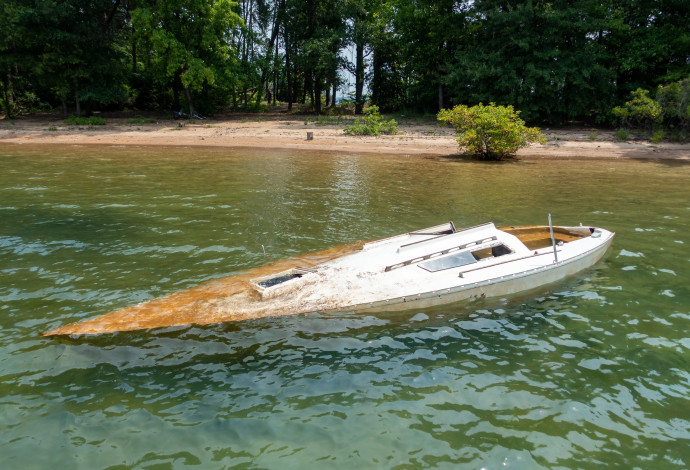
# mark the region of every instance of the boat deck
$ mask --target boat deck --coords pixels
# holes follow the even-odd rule
[[[550,230],[549,226],[512,226],[510,227],[499,227],[500,230],[515,236],[530,250],[536,250],[552,246]],[[590,236],[589,227],[554,227],[554,236],[556,243],[562,242],[567,243]]]

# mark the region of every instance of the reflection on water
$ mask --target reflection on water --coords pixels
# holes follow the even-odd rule
[[[358,468],[479,467],[547,468],[560,467],[686,468],[690,463],[690,310],[688,238],[690,166],[649,162],[593,161],[528,161],[491,165],[444,159],[196,149],[0,147],[0,452],[12,468],[145,468],[158,467]],[[268,263],[261,246],[273,260],[361,240],[377,238],[452,220],[460,227],[492,220],[498,225],[545,223],[550,211],[556,224],[586,223],[618,232],[609,256],[589,272],[548,290],[496,301],[402,313],[312,315],[119,334],[76,341],[40,338],[39,332],[196,285],[205,280],[243,272]]]

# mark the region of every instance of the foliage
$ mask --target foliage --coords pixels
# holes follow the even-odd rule
[[[545,139],[538,129],[526,127],[524,122],[519,116],[520,112],[514,110],[512,106],[496,106],[493,102],[486,106],[481,104],[474,106],[458,105],[451,109],[443,109],[438,114],[438,120],[448,123],[455,127],[460,147],[481,159],[498,160],[515,153],[521,148],[533,142],[545,143]]]
[[[321,116],[310,117],[305,120],[305,125],[310,124],[308,123],[313,122],[318,126],[339,125],[342,123],[343,119],[342,115],[329,116],[319,115]]]
[[[328,113],[342,97],[353,91],[352,109],[358,114],[368,101],[383,111],[434,112],[461,103],[495,102],[516,107],[528,121],[557,123],[576,120],[612,125],[612,108],[623,105],[634,89],[656,90],[665,126],[690,133],[683,92],[689,86],[680,79],[690,76],[690,11],[681,0],[575,0],[571,2],[483,0],[175,0],[1,0],[0,5],[0,104],[8,118],[41,107],[62,108],[64,114],[119,108],[199,111],[204,115],[226,107],[252,109],[265,103],[309,103],[316,114]]]
[[[630,133],[627,129],[621,128],[615,132],[615,136],[617,140],[622,141],[626,141],[630,139]]]
[[[137,117],[127,120],[126,123],[131,125],[144,124],[155,123],[158,121],[154,118],[149,118],[141,116],[137,116]]]
[[[393,119],[386,121],[380,116],[378,107],[373,105],[364,110],[365,116],[362,120],[356,118],[354,123],[344,128],[344,132],[349,135],[370,135],[377,136],[381,134],[388,134],[395,135],[398,131],[397,122]]]
[[[553,124],[602,112],[612,106],[611,100],[615,95],[614,88],[615,72],[607,67],[608,55],[599,35],[606,30],[605,10],[588,1],[550,3],[541,1],[505,3],[494,0],[476,0],[467,13],[467,38],[446,67],[447,75],[446,83],[455,102],[470,103],[493,101],[513,105],[522,111],[524,118],[532,121],[543,120]]]
[[[106,119],[97,116],[85,117],[71,116],[63,121],[65,124],[76,125],[106,125]]]
[[[228,69],[233,63],[229,56],[230,33],[243,22],[233,9],[236,4],[229,0],[179,0],[160,2],[153,0],[137,2],[138,7],[131,12],[133,28],[136,32],[135,39],[149,47],[152,67],[155,77],[172,88],[175,94],[174,105],[176,109],[180,106],[178,92],[184,90],[189,113],[194,114],[195,110],[193,94],[202,92],[205,86],[212,86],[226,78],[231,73]]]
[[[687,139],[690,128],[690,77],[665,85],[659,85],[656,91],[656,95],[653,99],[648,90],[638,89],[632,92],[632,99],[626,102],[624,106],[614,107],[612,113],[624,127],[640,130],[650,136],[650,140],[655,143],[660,141],[669,133],[674,141]],[[620,139],[625,141],[630,135],[626,135]]]
[[[656,129],[650,138],[651,143],[657,143],[663,140],[665,133],[663,129]]]
[[[625,103],[625,105],[613,108],[612,112],[623,126],[638,128],[650,129],[656,124],[661,123],[662,113],[661,106],[650,97],[648,90],[638,89],[632,92],[633,99]]]
[[[685,131],[690,131],[690,77],[664,86],[659,86],[656,95],[656,100],[661,108],[663,122],[668,126],[674,128],[678,128]]]

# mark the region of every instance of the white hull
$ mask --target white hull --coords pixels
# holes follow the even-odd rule
[[[556,283],[585,270],[593,266],[604,256],[612,241],[612,236],[607,242],[594,250],[568,260],[508,275],[446,289],[426,292],[411,296],[394,298],[367,304],[352,305],[353,310],[358,312],[373,311],[396,311],[412,309],[423,309],[435,306],[469,300],[505,296]]]

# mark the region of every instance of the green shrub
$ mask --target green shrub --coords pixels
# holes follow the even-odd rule
[[[664,137],[665,133],[663,129],[656,129],[650,139],[651,143],[657,143],[661,141]]]
[[[629,140],[630,136],[630,132],[625,129],[621,128],[616,131],[615,135],[616,139],[621,141],[625,141]]]
[[[64,123],[74,125],[106,125],[106,120],[103,118],[95,116],[92,116],[88,118],[84,117],[72,116],[64,120]]]
[[[374,105],[365,110],[365,116],[361,121],[357,118],[353,124],[344,128],[344,132],[349,135],[370,135],[377,136],[381,134],[389,134],[393,135],[398,133],[397,122],[392,119],[387,121],[383,121],[379,113],[379,108]]]
[[[493,160],[499,160],[507,156],[515,154],[518,150],[533,142],[545,143],[545,139],[542,133],[536,128],[526,127],[524,122],[519,116],[520,111],[515,111],[512,106],[496,106],[493,102],[486,106],[481,103],[472,107],[464,105],[459,105],[451,109],[443,109],[437,114],[437,119],[449,123],[455,127],[459,146],[480,159]]]
[[[660,105],[649,96],[649,91],[640,88],[632,92],[633,99],[626,102],[624,106],[616,107],[612,110],[612,114],[617,118],[622,126],[640,129],[650,129],[656,124],[661,122],[662,116],[662,110]]]

